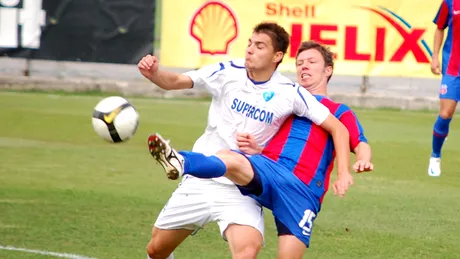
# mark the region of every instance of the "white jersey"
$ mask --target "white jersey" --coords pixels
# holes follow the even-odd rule
[[[272,138],[289,115],[294,114],[307,118],[316,124],[320,124],[329,116],[330,111],[306,90],[279,73],[275,71],[270,80],[263,82],[255,82],[248,77],[243,60],[239,60],[207,66],[195,71],[191,71],[186,73],[192,80],[196,89],[207,90],[212,96],[212,101],[209,108],[208,121],[204,134],[194,143],[193,151],[211,155],[222,149],[237,149],[236,132],[248,133],[254,136],[258,144],[263,146]],[[231,183],[227,178],[222,177],[214,179],[223,183]]]

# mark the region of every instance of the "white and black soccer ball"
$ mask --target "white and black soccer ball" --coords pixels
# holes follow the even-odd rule
[[[116,143],[125,141],[131,138],[136,132],[139,122],[139,115],[133,105],[127,99],[117,96],[113,96],[102,99],[95,107],[92,118],[92,124],[95,131],[100,137],[109,142]]]

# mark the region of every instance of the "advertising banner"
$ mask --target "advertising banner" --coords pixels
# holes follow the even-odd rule
[[[401,1],[371,0],[349,0],[345,1],[335,0],[285,0],[281,1],[265,0],[239,0],[217,1],[191,0],[163,1],[162,11],[161,62],[162,66],[196,68],[212,63],[244,57],[248,40],[255,25],[263,21],[277,22],[285,28],[290,35],[291,45],[283,62],[280,66],[279,71],[295,71],[295,54],[302,41],[315,40],[328,45],[336,56],[335,74],[349,75],[430,77],[431,50],[435,26],[432,22],[442,1],[411,0]]]

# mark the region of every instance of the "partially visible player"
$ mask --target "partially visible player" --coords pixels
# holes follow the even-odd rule
[[[257,200],[264,206],[272,210],[275,216],[279,239],[278,258],[302,258],[306,248],[309,244],[310,237],[314,220],[320,209],[322,200],[329,187],[329,179],[333,166],[335,154],[333,142],[328,133],[307,119],[297,116],[292,116],[286,121],[278,132],[263,150],[261,155],[256,155],[261,149],[249,134],[239,134],[238,139],[240,150],[253,155],[246,157],[237,152],[229,151],[221,151],[215,156],[207,156],[193,152],[177,152],[157,133],[154,145],[159,158],[162,163],[169,163],[169,169],[175,168],[187,175],[191,174],[200,177],[207,177],[224,175],[239,185],[242,193],[249,195]],[[363,133],[362,127],[354,113],[347,106],[334,102],[326,97],[327,89],[327,83],[332,74],[333,66],[332,54],[327,48],[313,41],[303,43],[299,49],[297,57],[297,71],[298,81],[307,89],[316,94],[317,97],[350,131],[349,146],[356,154],[357,161],[354,165],[355,172],[373,171],[371,150]],[[334,183],[334,193],[343,196],[352,182],[352,176],[348,173],[344,173],[338,169],[338,179]],[[183,156],[184,161],[183,165],[167,159],[162,153],[168,154],[172,153],[179,157]]]
[[[441,176],[441,150],[445,139],[449,132],[449,126],[456,109],[457,103],[460,99],[460,6],[460,0],[443,0],[435,18],[436,30],[434,36],[433,53],[431,65],[431,72],[437,75],[442,74],[440,93],[440,111],[433,128],[432,145],[432,153],[429,161],[428,176]],[[444,30],[449,26],[447,38],[444,43],[442,54],[442,69],[440,69],[439,53],[444,37]]]
[[[337,148],[338,166],[342,172],[348,172],[349,161],[348,133],[344,126],[320,103],[304,89],[275,71],[286,52],[289,42],[289,36],[283,28],[273,23],[262,23],[255,27],[253,34],[249,39],[244,62],[233,61],[216,64],[183,74],[177,74],[158,69],[158,60],[151,56],[144,57],[138,64],[140,72],[147,78],[160,87],[168,90],[194,88],[207,90],[212,96],[207,125],[205,132],[195,143],[193,150],[211,155],[222,149],[236,149],[236,131],[244,131],[254,135],[259,145],[264,145],[277,131],[287,117],[294,113],[309,118],[329,131],[333,137]],[[190,234],[212,221],[217,221],[223,238],[227,240],[233,258],[255,258],[262,244],[264,227],[263,214],[259,203],[247,196],[243,196],[235,185],[226,178],[199,179],[189,175],[184,178],[158,217],[152,232],[152,238],[147,247],[150,258],[165,258]],[[168,177],[175,180],[178,176],[178,170],[168,170]],[[179,157],[169,152],[167,160],[178,162]],[[169,163],[161,164],[168,169]]]

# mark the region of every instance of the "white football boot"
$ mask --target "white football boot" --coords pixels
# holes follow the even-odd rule
[[[154,133],[149,136],[148,141],[149,151],[151,154],[164,169],[168,178],[172,180],[176,180],[183,175],[184,167],[184,157],[175,150],[170,146],[169,141],[162,138],[158,133]]]
[[[431,157],[429,161],[428,174],[429,176],[438,177],[441,175],[441,168],[440,163],[441,165],[441,159],[439,158]]]

